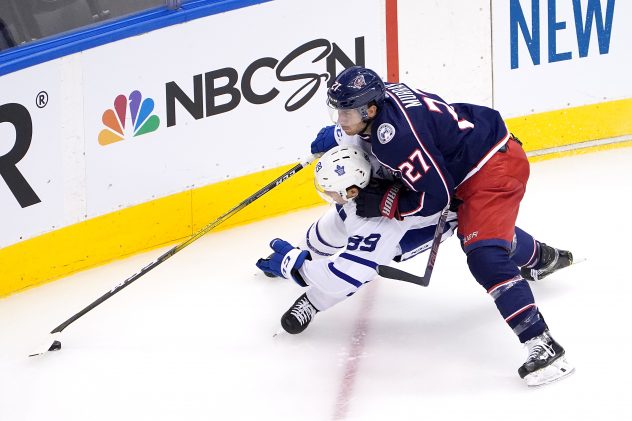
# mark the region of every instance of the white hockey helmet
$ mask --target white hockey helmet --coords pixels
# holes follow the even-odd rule
[[[348,188],[355,187],[362,189],[368,185],[371,177],[371,166],[368,155],[363,151],[356,147],[348,145],[334,147],[321,156],[315,167],[315,185],[318,192],[326,201],[341,204],[345,204],[348,200]]]

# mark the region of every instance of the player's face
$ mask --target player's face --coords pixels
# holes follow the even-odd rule
[[[340,126],[346,134],[350,136],[358,134],[367,126],[363,121],[360,109],[336,109],[330,107],[330,112],[332,121],[340,125]]]
[[[328,191],[327,191],[322,192],[326,195],[329,200],[326,201],[331,202],[329,203],[333,202],[337,204],[343,205],[347,203],[347,200],[341,196],[338,192]]]
[[[351,187],[347,189],[346,197],[344,197],[339,193],[335,191],[329,191],[322,188],[315,180],[315,183],[317,191],[323,199],[330,203],[334,203],[342,205],[346,204],[350,200],[354,199],[358,194],[359,190],[355,187]]]
[[[361,133],[369,128],[371,120],[377,115],[377,108],[374,104],[368,107],[365,106],[353,109],[337,109],[330,106],[330,114],[333,122],[339,124],[345,133],[350,136],[356,135]],[[363,119],[363,115],[367,116],[369,119]]]

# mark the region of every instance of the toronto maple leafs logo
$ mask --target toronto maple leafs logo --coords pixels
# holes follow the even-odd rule
[[[364,75],[358,75],[352,82],[352,84],[351,84],[354,88],[359,89],[365,86],[366,86]]]
[[[337,165],[335,171],[339,176],[341,176],[345,174],[345,171],[344,166]]]

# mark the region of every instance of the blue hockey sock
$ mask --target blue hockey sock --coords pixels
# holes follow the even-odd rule
[[[475,278],[487,291],[494,300],[499,311],[507,323],[518,337],[521,342],[525,342],[541,333],[546,329],[546,325],[537,307],[532,293],[527,281],[522,278],[516,265],[509,257],[508,251],[499,247],[480,247],[470,251],[467,259],[470,270]]]

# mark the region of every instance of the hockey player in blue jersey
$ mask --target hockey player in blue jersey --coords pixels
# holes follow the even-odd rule
[[[554,380],[567,374],[570,370],[555,366],[564,350],[551,336],[525,279],[536,279],[572,263],[572,255],[537,242],[529,235],[515,226],[520,202],[524,194],[529,173],[529,164],[520,143],[510,133],[497,110],[471,104],[449,104],[437,95],[413,89],[402,83],[385,84],[373,70],[354,66],[340,73],[328,91],[328,101],[338,123],[347,135],[363,135],[371,145],[373,155],[384,165],[400,176],[407,189],[400,189],[394,194],[397,205],[385,210],[383,198],[394,193],[395,186],[377,192],[361,191],[356,201],[366,217],[381,215],[389,217],[431,214],[448,206],[451,200],[458,204],[458,233],[471,273],[494,299],[500,313],[521,341],[529,347],[529,358],[519,371],[520,376],[535,383]],[[529,255],[530,248],[533,255],[525,265],[517,265],[511,253]]]
[[[338,126],[348,136],[358,136],[368,144],[373,156],[398,179],[394,183],[360,189],[354,200],[357,215],[366,218],[404,219],[411,217],[435,215],[452,202],[460,204],[458,211],[459,236],[472,274],[494,299],[500,313],[522,342],[527,344],[530,356],[518,371],[530,386],[543,384],[563,377],[573,371],[565,360],[563,348],[552,338],[525,279],[538,279],[572,263],[572,254],[538,242],[515,225],[519,204],[524,193],[529,171],[528,161],[519,143],[508,131],[498,112],[489,108],[468,104],[448,104],[436,95],[412,89],[404,84],[384,84],[375,72],[361,67],[352,67],[339,74],[328,91],[328,101]],[[335,128],[324,128],[312,145],[312,152],[323,152],[337,143],[332,141]]]

